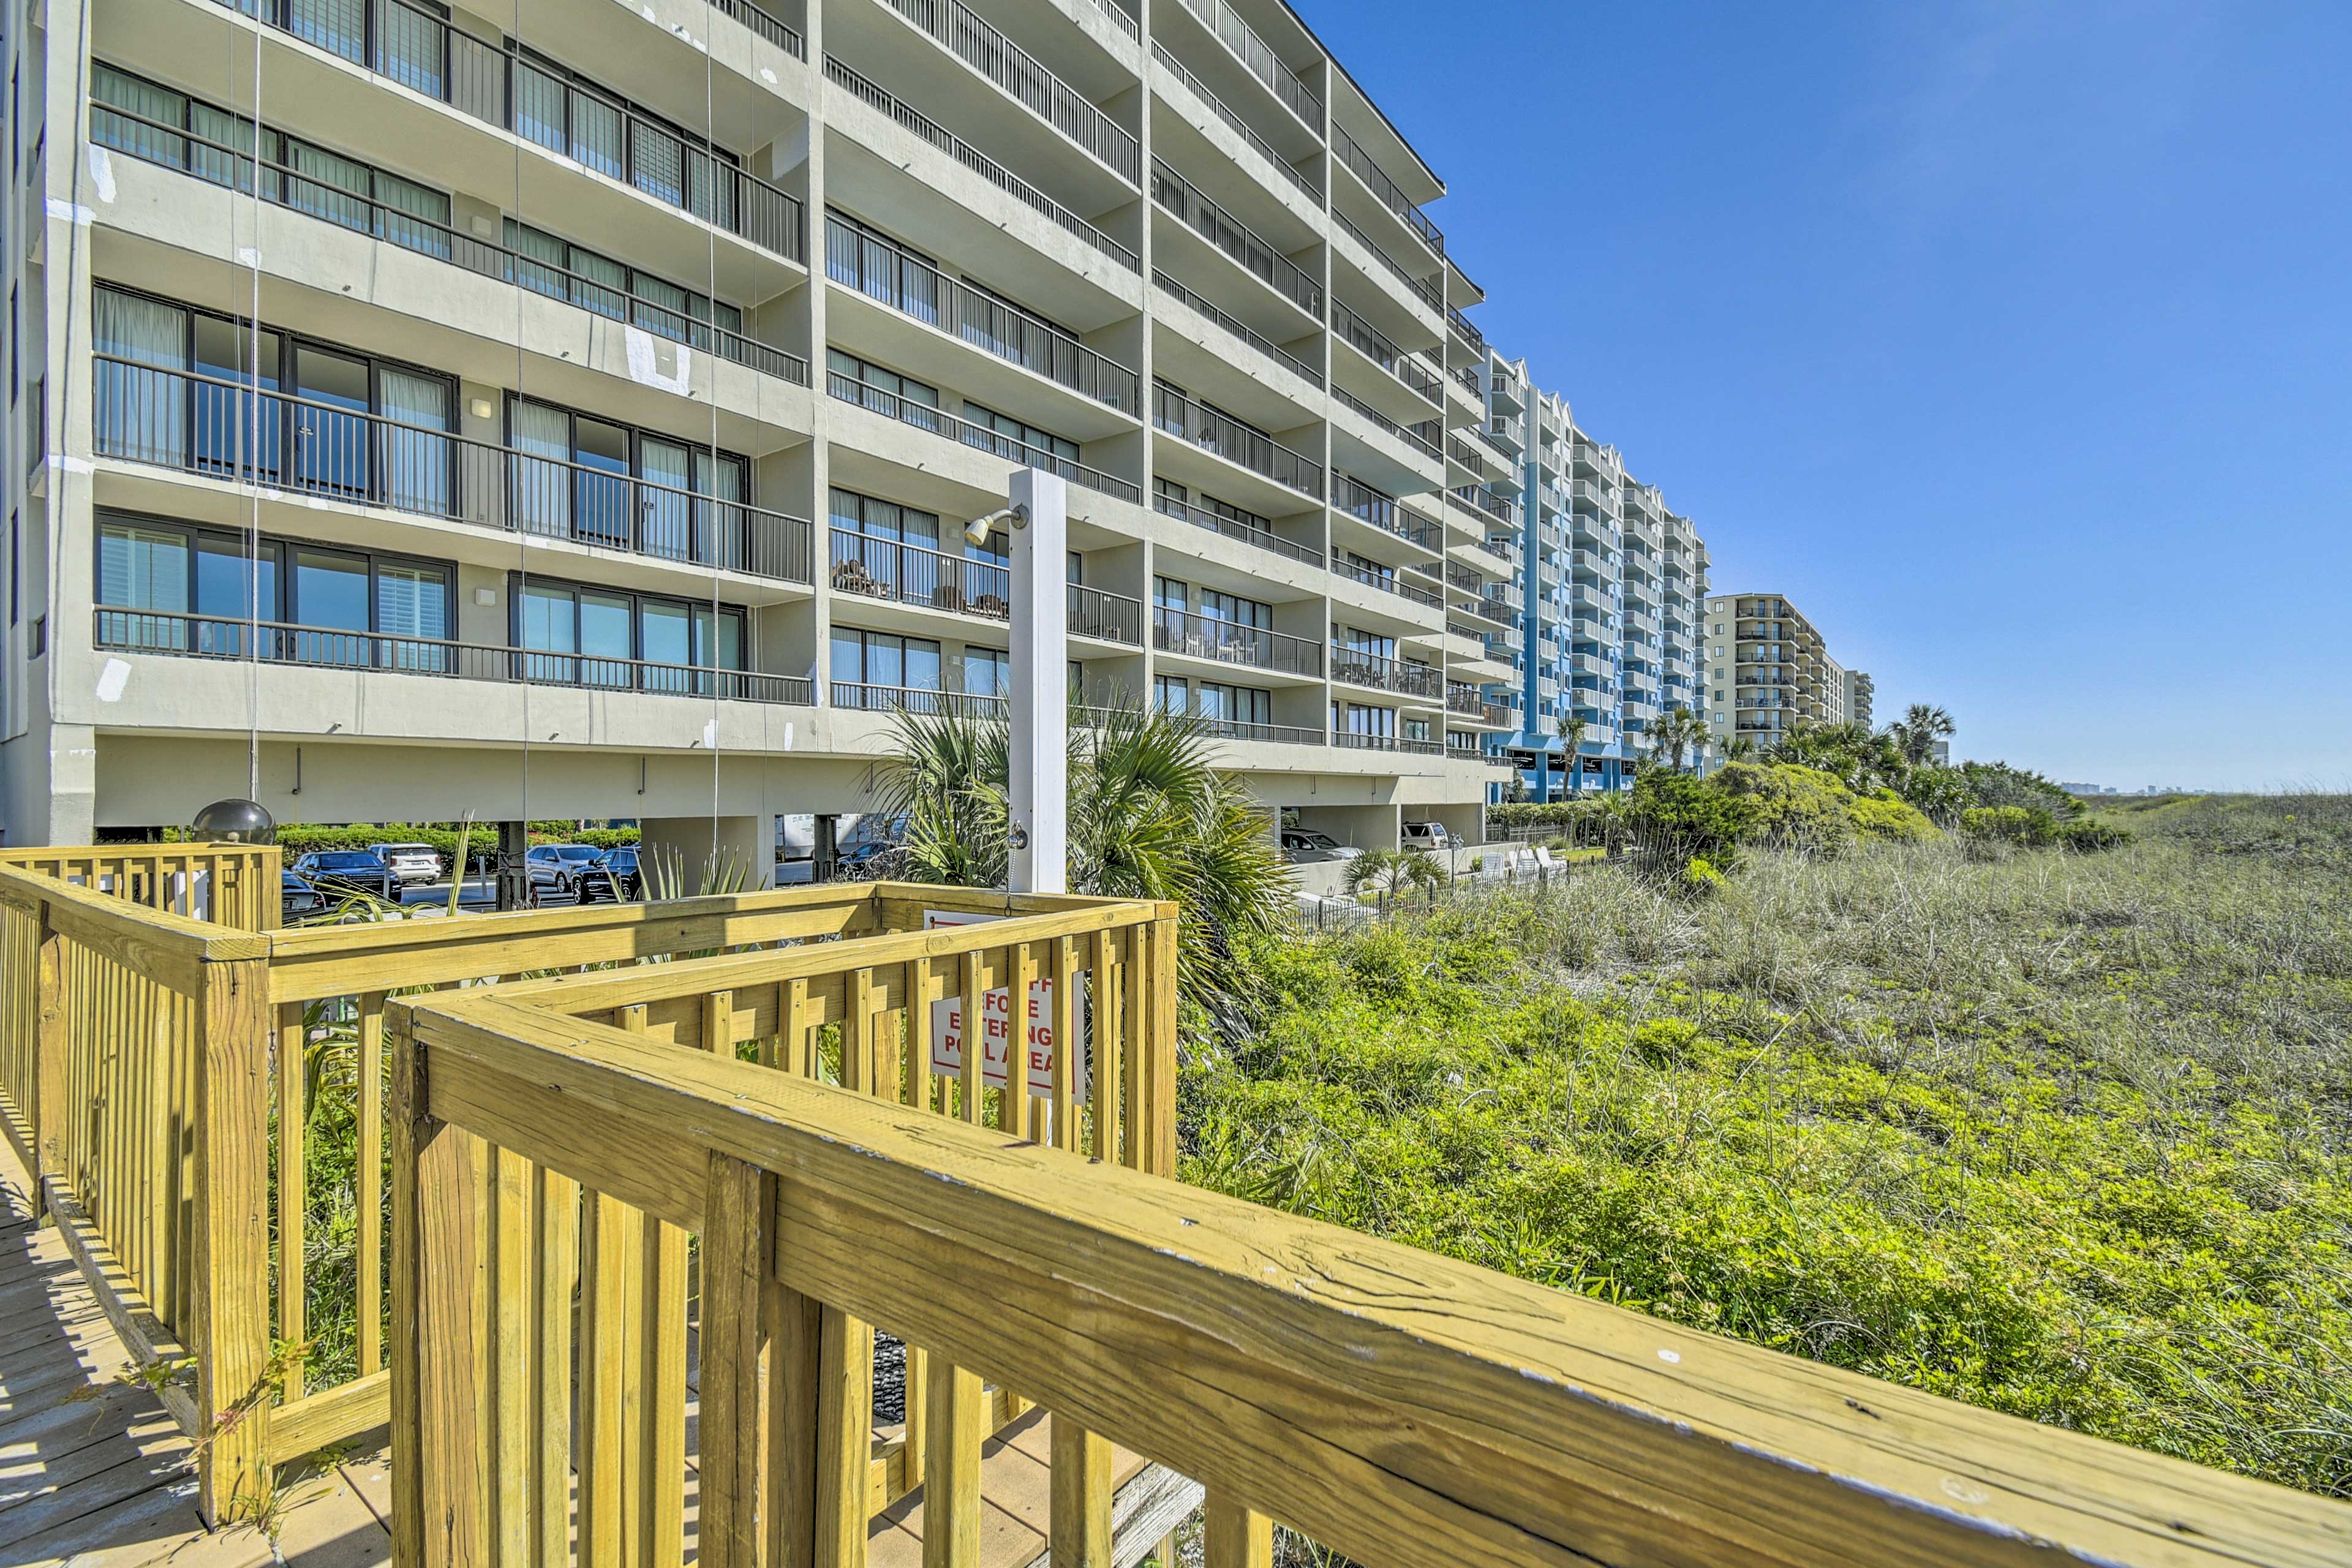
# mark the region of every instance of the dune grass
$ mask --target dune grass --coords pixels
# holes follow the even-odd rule
[[[2137,841],[2105,856],[1890,845],[1825,861],[1765,853],[1715,897],[1696,900],[1608,873],[1446,908],[1387,930],[1280,943],[1261,955],[1269,996],[1261,1033],[1188,1067],[1183,1104],[1187,1179],[1936,1393],[2326,1494],[2352,1497],[2352,805],[2319,796],[2171,804],[2126,815]]]

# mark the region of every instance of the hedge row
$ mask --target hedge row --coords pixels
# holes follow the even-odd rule
[[[377,843],[419,843],[432,847],[447,866],[457,853],[460,829],[454,826],[402,824],[328,826],[307,824],[283,824],[278,829],[277,841],[288,864],[302,855],[327,851],[363,850]],[[535,822],[530,825],[530,843],[582,843],[606,849],[638,844],[640,836],[638,828],[583,830],[562,822]],[[468,844],[469,858],[478,858],[496,850],[499,837],[495,825],[475,824]]]

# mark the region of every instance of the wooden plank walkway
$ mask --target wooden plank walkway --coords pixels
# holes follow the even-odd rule
[[[57,1230],[30,1224],[29,1179],[7,1140],[0,1140],[0,1564],[71,1564],[75,1568],[245,1568],[281,1563],[302,1568],[359,1568],[390,1562],[390,1542],[382,1521],[389,1490],[381,1455],[328,1464],[306,1479],[285,1478],[275,1538],[250,1525],[208,1532],[196,1511],[191,1446],[150,1391],[124,1378],[133,1370],[122,1344],[78,1273]]]

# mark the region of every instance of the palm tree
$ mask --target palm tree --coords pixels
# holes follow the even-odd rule
[[[1555,729],[1563,744],[1571,797],[1580,798],[1581,787],[1580,745],[1589,723],[1581,715],[1561,714],[1555,717]]]
[[[1389,897],[1419,886],[1433,888],[1444,879],[1434,858],[1418,848],[1397,851],[1380,849],[1370,850],[1348,861],[1342,879],[1349,893],[1359,895],[1369,887],[1384,904]]]
[[[1956,734],[1956,723],[1947,710],[1936,705],[1920,703],[1910,705],[1904,719],[1888,727],[1890,733],[1907,765],[1915,768],[1927,766],[1933,759],[1937,742]]]
[[[1275,931],[1290,896],[1290,882],[1264,812],[1239,780],[1209,764],[1206,734],[1199,719],[1122,702],[1071,715],[1068,785],[1068,887],[1083,894],[1171,900],[1181,905],[1179,980],[1184,997],[1220,1012],[1247,994],[1251,982],[1234,949],[1236,937]],[[902,709],[895,714],[894,754],[880,782],[881,810],[906,820],[899,853],[908,880],[945,885],[1003,887],[1009,865],[1009,727],[1004,720],[960,710],[925,715]]]
[[[1691,751],[1695,766],[1699,750],[1705,744],[1706,734],[1704,721],[1686,706],[1678,705],[1664,722],[1673,766],[1676,772],[1683,771],[1685,752]]]
[[[1752,736],[1741,734],[1729,737],[1723,742],[1721,748],[1725,762],[1746,762],[1753,760],[1757,754],[1757,743]]]

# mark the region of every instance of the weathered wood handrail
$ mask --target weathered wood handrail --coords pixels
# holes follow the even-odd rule
[[[540,1332],[556,1300],[530,1262],[563,1218],[565,1184],[703,1241],[699,1559],[714,1564],[863,1564],[866,1497],[849,1445],[866,1415],[867,1323],[878,1322],[961,1373],[934,1383],[934,1413],[967,1422],[926,1477],[926,1563],[971,1563],[980,1467],[968,1415],[982,1378],[1022,1391],[1078,1435],[1054,1466],[1056,1519],[1097,1517],[1101,1471],[1085,1449],[1108,1438],[1175,1467],[1209,1489],[1209,1568],[1263,1562],[1265,1520],[1277,1519],[1365,1564],[1902,1565],[2095,1563],[2315,1568],[2352,1561],[2352,1508],[1944,1400],[1132,1171],[547,1008],[540,999],[485,992],[395,1004],[395,1146],[394,1549],[399,1563],[511,1563],[563,1540],[572,1479],[562,1464],[572,1344]],[[612,1456],[590,1437],[608,1340],[582,1341],[581,1560],[606,1561],[624,1525],[644,1562],[679,1561],[681,1470]]]
[[[145,1361],[191,1371],[193,1382],[166,1385],[167,1402],[192,1434],[208,1434],[203,1507],[215,1520],[265,1491],[268,1468],[382,1425],[389,1407],[383,1353],[383,1011],[393,994],[582,968],[684,977],[689,964],[655,962],[751,948],[799,966],[813,997],[795,1070],[826,1071],[811,1032],[843,1024],[862,946],[936,909],[996,921],[915,939],[949,952],[998,947],[1035,922],[1114,907],[1137,927],[1166,915],[1165,906],[865,883],[667,902],[269,931],[233,931],[173,911],[199,907],[182,862],[206,846],[24,851],[0,857],[0,1113],[126,1340]],[[1173,1050],[1155,1051],[1115,1114],[1142,1120],[1125,1144],[1164,1166],[1173,1159]],[[321,1193],[306,1156],[312,1096],[312,1056],[350,1062],[320,1079],[336,1116],[349,1115],[355,1159],[346,1185]],[[350,1203],[352,1252],[314,1281],[312,1207]],[[276,851],[237,850],[247,860],[206,876],[210,889],[267,886],[276,910]],[[314,1306],[352,1321],[333,1371],[321,1367]],[[869,986],[870,1019],[903,1004],[903,970]],[[905,1489],[905,1442],[877,1458],[882,1495]],[[1076,923],[1109,935],[1112,961],[1126,964],[1126,928],[1090,915]],[[263,924],[250,906],[229,900],[217,911]],[[1004,984],[997,965],[982,963],[983,990]],[[843,1065],[863,1074],[871,1058],[854,1051]],[[273,1356],[272,1340],[310,1351]]]

